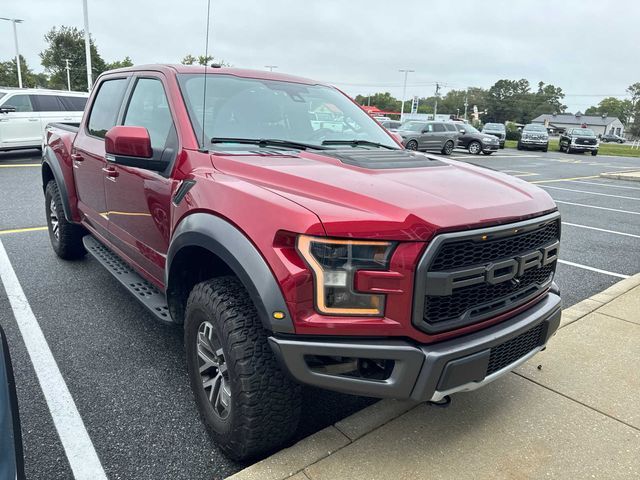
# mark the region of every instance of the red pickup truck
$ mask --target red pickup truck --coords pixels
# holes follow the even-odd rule
[[[239,460],[258,457],[286,443],[296,429],[301,405],[301,383],[353,394],[443,402],[454,392],[473,390],[501,376],[543,348],[560,323],[561,301],[554,277],[559,250],[560,218],[553,200],[539,188],[499,172],[403,149],[396,139],[338,89],[311,80],[273,73],[224,68],[152,65],[110,71],[99,77],[79,126],[52,124],[47,129],[41,170],[52,249],[63,259],[77,259],[90,252],[159,320],[183,326],[189,376],[199,410],[212,435],[228,455]]]

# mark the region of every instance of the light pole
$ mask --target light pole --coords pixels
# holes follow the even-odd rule
[[[403,121],[404,111],[404,106],[406,94],[406,89],[407,79],[408,73],[410,73],[414,72],[414,70],[406,69],[400,69],[399,72],[404,73],[403,95],[402,96],[401,115],[400,119],[401,123]]]
[[[67,81],[68,87],[68,91],[71,91],[70,78],[70,74],[69,59],[64,59],[66,63]]]
[[[87,77],[88,91],[91,91],[92,85],[92,66],[91,62],[90,41],[88,14],[87,0],[83,0],[84,29],[85,49],[86,59]]]
[[[16,61],[18,77],[18,82],[19,88],[22,88],[22,84],[21,67],[19,50],[17,32],[16,24],[24,21],[20,19],[15,19],[0,17],[0,20],[4,20],[12,22],[13,26],[14,39],[16,54]]]
[[[464,109],[464,119],[465,121],[467,120],[467,116],[468,98],[468,88],[466,92],[465,91]]]
[[[273,69],[275,69],[279,67],[276,65],[265,65],[265,68],[268,68],[272,73]]]

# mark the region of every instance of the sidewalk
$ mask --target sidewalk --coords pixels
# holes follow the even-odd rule
[[[493,479],[592,478],[621,479],[640,478],[640,277],[639,273],[564,311],[560,330],[551,340],[548,348],[512,373],[477,391],[455,395],[449,409],[389,400],[379,402],[230,477],[234,480],[264,480],[385,479]]]

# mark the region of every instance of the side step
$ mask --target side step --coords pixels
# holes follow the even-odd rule
[[[128,265],[116,254],[97,240],[91,235],[87,235],[83,237],[84,245],[87,251],[97,260],[126,288],[159,320],[165,323],[173,323],[169,313],[165,295],[161,292],[152,284],[143,278]]]

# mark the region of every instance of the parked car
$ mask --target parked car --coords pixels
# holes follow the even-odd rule
[[[597,156],[599,145],[598,139],[594,131],[588,128],[573,128],[568,130],[559,137],[559,151],[568,153],[577,152],[583,153],[587,151],[591,152],[591,156]]]
[[[384,121],[379,121],[380,124],[388,130],[394,132],[398,130],[401,126],[403,122],[395,120],[382,120]]]
[[[48,123],[57,122],[79,124],[89,93],[79,92],[58,91],[39,89],[0,89],[0,151],[27,148],[38,148],[42,147],[44,129]]]
[[[546,152],[548,151],[549,139],[548,131],[544,125],[540,124],[526,124],[521,133],[521,137],[517,144],[517,150],[530,149],[537,149]]]
[[[463,148],[468,149],[469,153],[474,154],[480,154],[481,152],[486,155],[490,155],[491,154],[499,149],[499,140],[495,136],[482,133],[470,124],[462,122],[453,122],[453,124],[460,134],[457,146]]]
[[[613,142],[616,143],[621,143],[619,144],[625,143],[626,139],[625,138],[615,134],[607,134],[602,136],[600,140],[605,143]]]
[[[545,347],[561,321],[561,300],[554,279],[559,250],[560,218],[555,203],[544,190],[500,172],[403,149],[387,131],[338,90],[314,81],[259,70],[206,67],[150,65],[104,73],[97,79],[80,126],[48,125],[41,173],[50,243],[57,256],[70,261],[91,253],[156,319],[183,327],[187,369],[199,412],[216,442],[232,459],[253,459],[287,443],[295,432],[303,405],[300,383],[357,395],[446,402],[450,394],[479,388],[516,367]],[[341,129],[314,128],[310,112],[326,104],[343,120]],[[82,286],[97,289],[117,302],[118,291],[104,292],[104,282]]]
[[[22,437],[14,377],[10,355],[5,333],[0,325],[0,479],[25,479]]]
[[[458,134],[454,126],[450,122],[428,121],[407,121],[396,131],[402,138],[402,142],[405,147],[410,150],[429,151],[436,151],[449,156],[453,151],[457,142]]]
[[[482,133],[495,136],[499,139],[499,144],[501,149],[503,149],[505,145],[506,137],[506,128],[504,124],[498,123],[488,123],[483,126]]]

